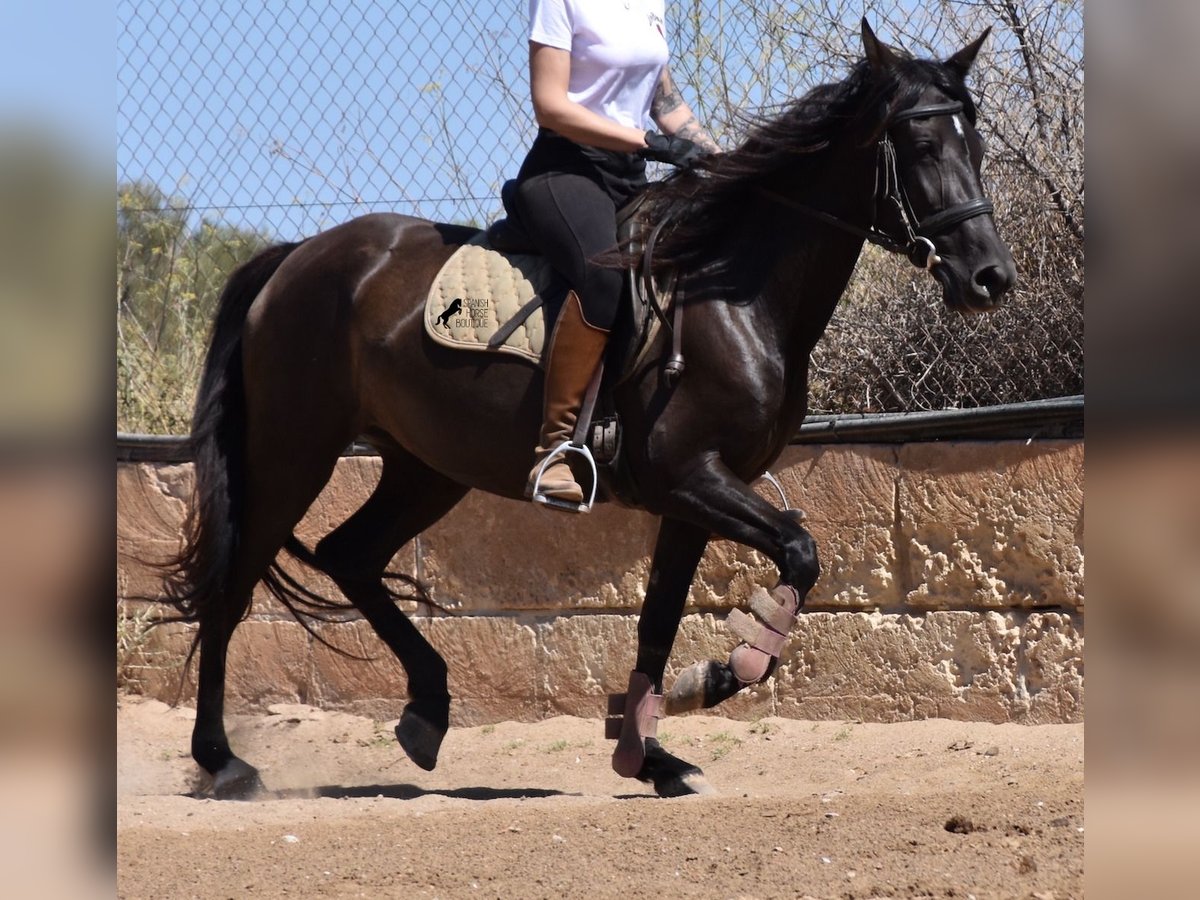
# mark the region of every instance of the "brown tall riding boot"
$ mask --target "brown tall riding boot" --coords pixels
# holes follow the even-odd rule
[[[578,295],[572,290],[567,296],[552,336],[546,364],[543,418],[538,446],[535,451],[535,462],[527,483],[526,496],[532,498],[538,470],[548,454],[563,442],[572,437],[588,385],[603,356],[609,333],[586,322]],[[538,489],[541,496],[571,504],[582,504],[584,494],[564,459],[559,458],[551,462],[543,474]]]

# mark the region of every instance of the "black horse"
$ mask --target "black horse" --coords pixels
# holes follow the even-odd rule
[[[965,79],[986,34],[944,62],[914,59],[879,42],[863,21],[865,57],[842,83],[821,86],[752,129],[744,145],[717,158],[704,173],[685,173],[649,188],[649,221],[667,221],[656,254],[657,267],[674,269],[686,294],[686,374],[677,383],[661,376],[670,338],[662,334],[649,356],[616,387],[612,401],[624,425],[624,464],[643,508],[662,518],[638,630],[637,659],[628,697],[612,711],[624,715],[613,767],[667,795],[704,790],[700,770],[667,753],[652,736],[663,676],[696,566],[712,534],[753,547],[777,563],[781,578],[772,598],[751,604],[765,625],[741,624],[748,640],[725,662],[704,662],[684,672],[666,702],[671,709],[713,705],[772,672],[784,636],[819,574],[817,549],[809,531],[748,488],[778,456],[805,417],[809,359],[868,239],[905,253],[940,281],[947,305],[966,312],[991,310],[1016,278],[1011,255],[998,236],[978,179],[982,148]],[[184,547],[166,579],[166,598],[184,618],[198,622],[199,688],[192,752],[222,797],[244,796],[261,787],[256,770],[232,753],[222,724],[226,650],[259,581],[294,611],[333,606],[291,580],[275,560],[281,549],[329,575],[397,657],[407,673],[409,697],[396,733],[405,752],[421,767],[432,768],[448,724],[447,665],[395,604],[385,569],[398,548],[442,517],[473,488],[521,500],[540,419],[542,373],[518,357],[455,352],[430,341],[423,329],[422,302],[439,267],[475,231],[398,215],[366,215],[304,242],[269,248],[233,274],[222,295],[193,419],[196,488]],[[380,451],[383,475],[367,503],[311,550],[300,544],[292,530],[326,483],[343,447],[362,434]],[[483,466],[475,449],[485,442],[490,451]]]

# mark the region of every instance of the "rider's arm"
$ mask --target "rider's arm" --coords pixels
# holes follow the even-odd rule
[[[664,65],[651,104],[651,115],[663,133],[691,140],[707,151],[713,153],[721,152],[717,144],[700,125],[696,117],[682,96],[671,75],[669,68]]]
[[[568,88],[570,76],[570,55],[569,51],[530,41],[530,78],[533,107],[538,124],[580,144],[627,152],[633,152],[646,146],[643,130],[622,125],[597,114],[568,99]]]

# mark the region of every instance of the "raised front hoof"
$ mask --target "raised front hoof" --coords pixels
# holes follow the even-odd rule
[[[235,757],[213,776],[212,791],[214,798],[221,800],[251,800],[264,794],[266,790],[257,770],[239,758]]]
[[[429,771],[435,769],[441,744],[448,729],[449,698],[444,701],[415,700],[408,703],[395,730],[398,741],[409,758],[422,769]]]
[[[646,748],[646,757],[641,770],[637,776],[638,780],[652,785],[657,795],[665,798],[691,796],[713,795],[718,792],[710,785],[701,769],[676,757],[664,750],[656,739],[647,738],[645,742]]]
[[[727,664],[709,660],[696,663],[680,672],[670,690],[664,697],[664,710],[666,715],[674,715],[693,710],[712,707],[737,693],[743,685],[739,682]]]

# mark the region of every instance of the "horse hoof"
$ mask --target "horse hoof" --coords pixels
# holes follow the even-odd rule
[[[664,696],[664,713],[671,716],[702,708],[705,694],[704,687],[708,668],[714,664],[711,660],[691,665],[678,674],[670,690]]]
[[[711,660],[696,663],[680,672],[670,690],[664,697],[664,711],[666,715],[675,715],[692,710],[714,706],[734,695],[741,687],[728,665]]]
[[[700,795],[711,795],[717,793],[699,768],[667,752],[655,738],[646,738],[646,757],[641,770],[636,777],[641,781],[652,785],[657,795],[661,797],[676,797]]]
[[[708,796],[717,794],[716,789],[712,787],[701,770],[694,768],[690,771],[659,778],[652,783],[658,796],[666,798],[689,796]]]
[[[438,705],[422,700],[408,702],[395,731],[398,741],[410,760],[424,770],[429,771],[435,768],[441,743],[448,729],[448,700]]]
[[[235,757],[213,777],[213,794],[216,799],[227,800],[251,800],[265,792],[265,788],[256,769],[239,758]]]

